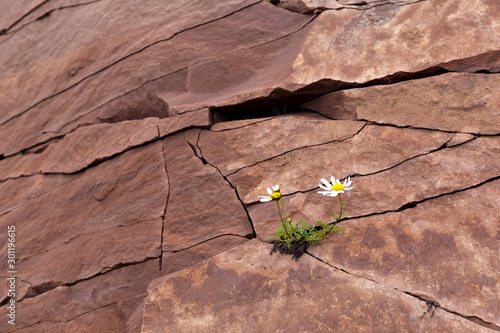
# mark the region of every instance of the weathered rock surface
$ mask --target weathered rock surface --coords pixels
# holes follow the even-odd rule
[[[74,285],[66,286],[60,286],[41,295],[27,299],[20,303],[18,315],[26,319],[15,328],[27,328],[35,329],[37,323],[41,322],[63,331],[71,331],[66,323],[85,314],[102,325],[107,320],[103,314],[96,314],[100,309],[110,307],[123,300],[133,301],[137,296],[146,297],[146,290],[150,281],[160,276],[159,265],[159,260],[155,259],[139,264],[122,267],[105,274],[97,276],[92,279],[83,281]],[[131,313],[123,313],[124,318],[130,317]],[[117,322],[122,326],[122,319]],[[39,306],[42,301],[45,306]],[[111,324],[117,320],[110,320]]]
[[[34,152],[29,154],[13,156],[0,161],[0,167],[2,171],[0,175],[0,180],[32,175],[39,173],[49,174],[54,173],[72,174],[111,158],[133,148],[146,144],[175,133],[194,127],[207,128],[211,123],[209,109],[204,109],[198,111],[190,112],[164,119],[150,118],[133,121],[124,121],[114,124],[101,124],[79,128],[74,132],[68,134],[62,139],[41,148],[41,153]]]
[[[352,332],[393,331],[425,332],[440,331],[466,332],[470,331],[485,332],[490,330],[478,327],[465,319],[437,308],[432,318],[430,313],[420,318],[428,310],[425,302],[388,286],[363,279],[336,269],[307,255],[298,262],[290,261],[287,257],[275,255],[269,256],[270,246],[255,239],[245,244],[183,271],[162,278],[152,283],[144,310],[143,332],[314,332],[320,331]]]
[[[121,98],[127,98],[127,94],[146,85],[143,99],[147,99],[148,94],[154,93],[161,99],[167,99],[170,106],[184,103],[186,99],[192,102],[201,100],[202,104],[191,111],[211,104],[206,104],[207,94],[197,98],[198,91],[191,92],[190,85],[199,86],[200,78],[193,77],[190,67],[221,56],[225,54],[232,54],[240,50],[245,54],[253,47],[282,37],[301,28],[310,18],[278,9],[271,5],[257,1],[238,0],[204,8],[207,4],[193,3],[189,6],[170,4],[176,8],[157,9],[158,3],[148,7],[144,2],[130,1],[129,7],[121,3],[117,11],[106,2],[86,7],[85,12],[75,11],[85,26],[93,24],[86,17],[108,10],[118,17],[130,15],[142,15],[133,11],[138,6],[144,11],[156,14],[152,17],[146,13],[141,13],[153,21],[143,22],[144,26],[160,24],[162,28],[153,35],[140,33],[141,28],[134,32],[144,35],[133,45],[127,42],[128,53],[123,53],[123,59],[110,67],[109,57],[103,57],[104,63],[96,63],[88,64],[89,59],[84,58],[82,68],[75,76],[84,81],[71,88],[63,90],[52,98],[42,101],[28,110],[29,105],[23,106],[16,104],[20,110],[16,111],[4,105],[5,109],[13,113],[12,118],[0,133],[0,154],[9,155],[56,136],[59,131],[68,130],[67,124],[77,125],[79,120],[84,121],[82,117],[94,112],[108,114],[110,112],[102,109],[106,104]],[[98,29],[109,29],[105,22],[92,29],[92,34],[108,36]],[[104,41],[88,39],[95,44],[87,47],[90,51]],[[211,74],[210,83],[203,81],[211,87],[219,87],[214,82],[214,78]],[[55,92],[38,92],[39,98],[46,97]],[[125,43],[123,39],[117,38],[110,45]],[[76,57],[84,56],[86,50],[75,52]],[[171,20],[181,14],[186,20]],[[124,100],[125,106],[131,103],[135,105],[135,101]],[[116,32],[122,34],[119,27],[115,27]],[[129,21],[120,24],[128,27]],[[216,20],[226,15],[228,19]],[[99,88],[104,86],[106,90],[101,92]],[[258,5],[247,7],[253,3],[259,3]],[[223,77],[220,84],[226,84]],[[220,71],[209,70],[212,74]],[[198,19],[190,22],[193,16]],[[9,136],[9,142],[3,142]],[[162,21],[170,24],[161,25]],[[247,27],[241,26],[246,21]],[[69,76],[65,71],[63,77]],[[1,123],[8,120],[7,116]],[[132,36],[128,35],[126,41]],[[166,10],[167,16],[163,15]]]
[[[364,122],[332,122],[316,114],[304,115],[291,115],[279,117],[227,131],[202,131],[198,145],[204,158],[210,163],[216,165],[225,176],[242,168],[247,167],[285,153],[291,151],[310,146],[314,146],[334,141],[341,141],[353,136],[363,128]],[[290,140],[290,135],[295,135],[301,139]],[[251,154],[257,150],[258,154]],[[219,148],[224,145],[224,150]]]
[[[391,213],[373,216],[343,223],[348,230],[345,234],[335,238],[335,242],[322,242],[320,246],[309,248],[313,255],[339,268],[388,286],[438,302],[441,306],[467,316],[475,316],[500,327],[500,310],[498,302],[500,286],[499,257],[500,250],[499,201],[500,181],[496,180],[478,187],[425,202],[399,213]]]
[[[319,112],[330,118],[339,119],[347,119],[351,118],[385,124],[389,123],[400,126],[408,126],[457,132],[463,132],[479,134],[500,134],[500,93],[497,89],[500,85],[500,74],[463,74],[451,73],[438,76],[417,80],[408,81],[386,86],[379,86],[341,91],[325,95],[304,105],[305,107]]]
[[[164,140],[163,146],[165,154],[166,168],[170,178],[170,190],[166,209],[163,236],[163,251],[170,251],[181,250],[220,235],[229,234],[244,236],[253,236],[253,230],[243,205],[238,199],[235,191],[215,168],[202,162],[200,158],[195,155],[193,150],[182,132]]]
[[[492,0],[393,0],[283,1],[233,0],[214,4],[203,1],[180,2],[76,0],[0,2],[0,257],[0,331],[35,332],[295,332],[500,332],[498,300],[500,135],[498,86],[500,67],[499,2]],[[342,179],[350,175],[355,188],[341,195],[349,216],[340,223],[347,233],[334,233],[295,262],[286,255],[269,255],[271,245],[266,243],[279,225],[275,202],[259,203],[267,188],[279,183],[291,218],[332,221],[330,212],[339,213],[339,200],[317,194],[319,181],[332,176]],[[11,241],[6,232],[8,226],[16,226],[15,252],[16,296],[9,297],[7,250]],[[7,322],[7,303],[16,300],[16,327]]]
[[[164,168],[164,161],[161,143],[157,142],[148,146],[133,150],[76,176],[69,176],[72,180],[24,204],[18,206],[9,213],[0,217],[1,226],[16,225],[16,230],[30,230],[29,234],[23,232],[16,242],[16,253],[19,269],[19,278],[33,285],[28,293],[35,293],[44,286],[55,286],[85,279],[124,263],[139,262],[147,258],[160,257],[162,222],[168,190],[168,183]],[[7,251],[7,242],[2,242],[2,251]],[[7,262],[1,262],[0,265],[5,272]],[[25,295],[19,295],[19,301]]]
[[[333,176],[339,179],[343,179],[348,176],[370,174],[393,167],[412,157],[428,153],[441,147],[453,137],[448,133],[414,129],[401,129],[393,127],[367,125],[357,134],[349,138],[289,152],[272,158],[261,163],[244,168],[228,177],[238,190],[244,202],[248,204],[258,202],[258,195],[265,195],[267,187],[276,184],[282,184],[282,194],[288,194],[318,188],[321,179]],[[348,124],[363,124],[359,122],[329,121],[331,128],[341,128]],[[228,161],[232,160],[229,155]],[[277,132],[276,137],[281,133]]]
[[[9,6],[9,10],[5,10],[1,11],[0,16],[0,36],[7,32],[10,28],[16,25],[19,20],[44,2],[43,0],[39,0],[35,1],[31,0],[21,0],[11,4],[8,0],[4,0],[0,2],[1,8],[6,8],[6,6]]]
[[[500,141],[498,137],[483,137],[462,145],[444,149],[407,160],[400,164],[396,163],[385,171],[381,171],[370,175],[351,178],[356,190],[348,191],[341,196],[347,203],[344,208],[349,213],[348,217],[357,217],[371,214],[397,210],[422,200],[473,187],[500,176]],[[333,221],[329,212],[340,213],[339,200],[335,198],[328,198],[317,193],[318,188],[304,193],[298,193],[285,198],[288,215],[296,221],[302,216],[310,222],[314,222],[318,219],[325,221]],[[267,203],[259,203],[248,208],[250,216],[254,222],[254,226],[256,233],[261,239],[266,240],[273,235],[277,225],[279,225],[279,216],[274,205]],[[344,173],[340,170],[341,179],[353,173]],[[251,201],[257,201],[257,196],[252,196]],[[251,177],[243,178],[247,180],[251,185]],[[374,163],[364,163],[364,165],[371,165]],[[309,187],[302,186],[303,191]],[[345,163],[345,167],[349,167],[349,163]],[[329,174],[324,176],[329,180]],[[318,184],[310,184],[310,187]]]

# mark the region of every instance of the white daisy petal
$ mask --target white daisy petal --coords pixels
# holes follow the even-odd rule
[[[319,187],[326,191],[330,191],[331,187],[329,188],[321,184],[319,184]]]
[[[272,190],[273,188],[273,192],[279,191],[279,185],[274,185],[276,186],[273,186]]]
[[[270,196],[273,192],[270,188],[267,188],[267,191]]]
[[[345,179],[343,183],[344,187],[349,187],[351,183],[350,178],[351,177],[349,177]]]
[[[267,202],[272,200],[272,199],[271,197],[259,196],[261,198],[260,201],[263,202]]]
[[[320,180],[322,181],[324,185],[328,187],[328,189],[330,189],[332,185],[325,179],[323,178]]]

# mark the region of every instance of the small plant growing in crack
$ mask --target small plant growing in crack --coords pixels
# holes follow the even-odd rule
[[[316,221],[316,225],[309,225],[305,219],[301,218],[297,223],[293,224],[292,219],[287,216],[286,207],[283,201],[282,195],[280,191],[279,185],[274,185],[272,189],[268,188],[268,196],[259,196],[261,202],[277,201],[276,202],[281,221],[280,226],[275,232],[275,236],[270,238],[273,243],[273,248],[271,254],[278,251],[282,254],[291,254],[293,259],[297,260],[306,251],[308,244],[315,244],[319,241],[327,238],[329,233],[334,232],[345,232],[345,230],[336,225],[344,215],[342,213],[342,209],[339,216],[333,214],[335,222],[331,224],[327,224],[320,220]],[[339,186],[335,186],[337,192],[341,191],[345,188],[340,189]],[[350,179],[349,184],[345,186],[346,191],[350,185]],[[335,179],[332,177],[334,184],[336,184]],[[344,205],[341,200],[341,207]]]
[[[332,212],[330,213],[337,223],[344,217],[347,216],[347,212],[343,212],[343,207],[346,203],[342,201],[341,194],[345,191],[350,190],[356,186],[351,187],[352,181],[351,183],[350,177],[346,178],[342,184],[339,180],[332,176],[331,179],[331,185],[327,180],[322,177],[321,181],[324,185],[320,184],[318,186],[324,190],[317,193],[332,197],[338,196],[340,203],[340,211],[339,216]]]

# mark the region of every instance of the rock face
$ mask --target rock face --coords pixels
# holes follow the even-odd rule
[[[383,285],[341,271],[310,256],[297,263],[276,255],[269,257],[270,245],[254,240],[185,270],[154,281],[144,308],[143,332],[302,332],[323,331],[350,332],[354,329],[359,332],[371,332],[373,327],[379,327],[383,331],[391,331],[395,327],[403,327],[412,332],[422,332],[443,331],[464,332],[470,331],[485,332],[489,331],[438,308],[432,317],[425,303],[416,298]]]
[[[0,332],[500,332],[500,212],[500,67],[499,2],[494,0],[421,1],[293,0],[286,1],[232,0],[215,4],[204,1],[179,2],[55,0],[0,2],[0,252]],[[318,194],[321,178],[351,178],[354,188],[341,194],[348,216],[339,223],[346,230],[309,247],[298,261],[271,252],[269,241],[280,222],[275,203],[259,201],[269,187],[279,184],[290,219],[333,222],[330,212],[339,213],[339,199]]]

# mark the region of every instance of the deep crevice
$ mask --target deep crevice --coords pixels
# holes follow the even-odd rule
[[[211,107],[215,115],[223,119],[215,122],[221,122],[225,119],[231,120],[232,117],[240,117],[236,119],[249,119],[262,117],[261,115],[268,116],[272,115],[270,111],[275,108],[279,110],[285,107],[296,108],[305,103],[322,96],[336,91],[361,88],[382,85],[389,85],[406,81],[431,77],[440,75],[451,72],[437,65],[417,72],[406,72],[402,71],[391,74],[384,77],[371,80],[364,83],[348,82],[329,79],[322,79],[307,85],[294,91],[290,91],[279,87],[274,89],[266,96],[251,99],[237,104],[216,107]]]
[[[164,162],[165,173],[167,178],[168,186],[169,186],[166,201],[164,210],[162,218],[161,217],[162,223],[161,237],[160,246],[160,252],[159,269],[160,273],[162,271],[162,267],[163,247],[163,235],[164,231],[166,214],[169,200],[170,196],[171,188],[170,180],[168,174],[167,162],[165,157],[164,144],[162,141],[162,151]],[[157,127],[158,131],[158,135],[160,136],[160,130],[158,125]]]
[[[204,160],[204,164],[208,164],[209,165],[213,168],[218,171],[218,172],[221,176],[229,185],[233,190],[235,194],[238,201],[240,201],[241,205],[243,208],[247,216],[249,222],[252,229],[253,235],[247,235],[249,239],[256,238],[256,233],[253,222],[247,209],[237,190],[234,186],[220,170],[215,166],[206,160],[203,156],[201,148],[199,146],[199,141],[201,134],[202,130],[199,131],[197,140],[196,145],[197,148],[200,153],[200,157],[196,154],[196,150],[194,148],[195,156],[197,156],[203,162]],[[186,140],[190,146],[192,145]]]

